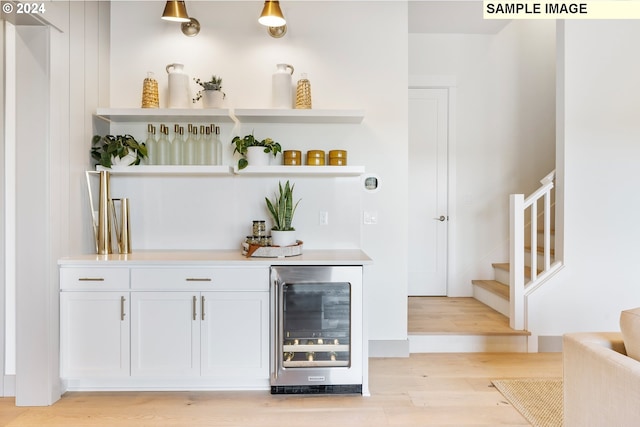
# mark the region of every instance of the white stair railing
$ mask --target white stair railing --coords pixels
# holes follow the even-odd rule
[[[544,281],[556,269],[556,264],[551,264],[551,211],[552,205],[551,192],[554,187],[555,170],[540,180],[542,185],[533,193],[525,199],[523,194],[514,194],[510,195],[510,293],[510,328],[517,330],[525,330],[525,298],[528,292]],[[528,254],[525,248],[525,234],[528,230],[530,234],[530,250]],[[542,247],[542,266],[538,266],[538,247]],[[542,230],[542,242],[538,243],[538,234]],[[540,215],[542,219],[542,228],[537,227]],[[526,275],[526,267],[528,263],[530,270],[530,274]],[[525,218],[529,218],[529,224],[525,228]]]

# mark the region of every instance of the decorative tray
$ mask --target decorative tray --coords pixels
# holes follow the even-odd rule
[[[302,254],[303,242],[298,239],[295,245],[279,247],[280,246],[263,246],[245,243],[243,243],[243,254],[247,257],[255,257],[276,258],[296,256]]]

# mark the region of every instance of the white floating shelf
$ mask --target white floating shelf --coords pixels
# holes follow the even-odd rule
[[[249,166],[239,171],[236,165],[234,172],[239,175],[255,176],[256,175],[269,175],[288,176],[292,175],[301,176],[329,176],[338,177],[359,176],[365,173],[365,166],[275,166]]]
[[[145,121],[146,122],[159,122],[172,120],[181,121],[188,121],[200,123],[209,122],[234,122],[230,109],[209,109],[199,108],[189,109],[159,108],[155,109],[151,108],[97,108],[95,116],[111,122],[128,123]]]
[[[195,165],[189,166],[175,165],[135,165],[137,166],[114,167],[110,169],[99,166],[95,167],[97,171],[105,170],[115,175],[233,175],[233,169],[228,165],[214,166],[205,166]]]
[[[316,123],[329,124],[350,123],[354,124],[361,123],[364,117],[364,110],[358,110],[315,109],[251,109],[237,108],[233,111],[233,115],[241,122],[250,123],[306,123],[311,124]]]

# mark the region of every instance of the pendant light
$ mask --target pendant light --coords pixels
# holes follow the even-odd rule
[[[164,11],[162,15],[162,19],[170,21],[179,22],[190,22],[190,19],[187,13],[185,3],[184,1],[170,0],[166,2]]]
[[[281,10],[279,5],[279,1],[275,0],[266,0],[261,14],[258,20],[259,23],[265,26],[270,27],[281,27],[285,25],[286,21]]]

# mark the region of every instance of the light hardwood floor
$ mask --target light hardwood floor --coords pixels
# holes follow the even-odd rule
[[[327,427],[448,426],[466,427],[479,426],[529,426],[526,421],[491,384],[491,379],[524,377],[561,377],[561,353],[526,354],[522,353],[458,354],[414,354],[407,358],[370,358],[370,397],[349,395],[299,396],[273,396],[266,392],[147,392],[67,393],[54,406],[33,408],[15,407],[15,400],[11,398],[0,399],[0,427],[144,427],[291,426]],[[409,333],[504,333],[510,330],[506,318],[469,298],[409,298]]]
[[[68,393],[52,407],[15,407],[13,398],[0,399],[0,426],[15,427],[87,427],[91,426],[110,427],[154,427],[279,426],[346,426],[350,427],[415,426],[529,426],[525,420],[490,383],[491,379],[523,377],[561,377],[561,355],[556,353],[522,354],[415,354],[408,358],[375,358],[370,360],[370,397],[349,395],[315,396],[273,396],[266,392],[142,392]]]

